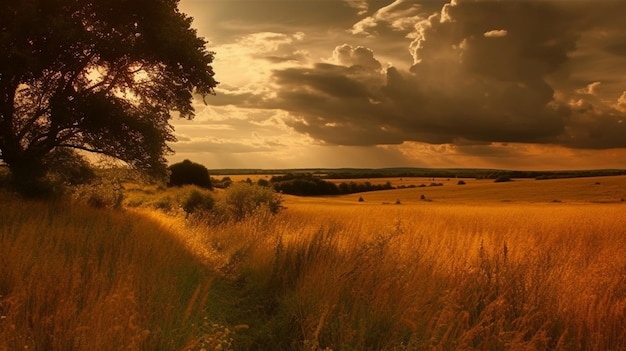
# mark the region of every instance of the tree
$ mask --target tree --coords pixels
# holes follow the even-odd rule
[[[170,174],[168,186],[174,186],[189,185],[191,184],[206,188],[212,188],[210,176],[207,168],[204,166],[187,159],[179,163],[174,164],[169,167]]]
[[[112,156],[135,168],[165,176],[166,164],[165,156],[173,151],[166,144],[175,140],[169,120],[174,111],[184,118],[193,118],[192,98],[194,93],[204,96],[213,94],[216,83],[211,65],[215,53],[206,50],[206,43],[190,26],[193,19],[178,11],[178,0],[5,0],[0,8],[0,159],[10,168],[13,184],[20,190],[25,190],[41,181],[47,170],[45,159],[56,149],[65,148],[83,150]]]

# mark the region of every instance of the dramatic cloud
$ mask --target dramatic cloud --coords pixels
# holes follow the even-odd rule
[[[400,144],[406,140],[431,143],[492,142],[544,143],[597,148],[626,146],[622,108],[617,98],[607,102],[596,96],[601,82],[590,82],[582,88],[557,92],[550,82],[551,77],[572,69],[568,64],[583,30],[594,29],[593,16],[583,16],[577,21],[573,15],[593,10],[593,6],[571,6],[557,2],[456,1],[443,7],[441,11],[421,21],[414,17],[415,38],[409,45],[415,62],[408,73],[390,66],[382,73],[372,50],[345,44],[335,48],[330,61],[336,65],[321,64],[275,71],[274,84],[278,96],[270,106],[290,111],[294,117],[290,124],[297,130],[329,143],[347,145]],[[367,24],[389,19],[405,1],[397,1],[360,22],[356,28],[371,28]],[[533,18],[532,27],[527,21]]]
[[[361,15],[367,13],[369,7],[367,1],[368,0],[344,0],[349,6],[354,8],[358,10],[358,14]]]
[[[376,164],[435,166],[498,166],[530,168],[535,165],[569,167],[577,163],[615,165],[614,159],[626,155],[626,61],[626,1],[503,0],[421,0],[263,1],[218,1],[182,0],[181,4],[194,18],[200,33],[209,39],[216,53],[215,69],[220,83],[217,96],[206,99],[214,108],[199,107],[198,120],[174,125],[181,141],[173,146],[176,151],[210,153],[213,161],[227,154],[242,162],[246,153],[258,160],[322,166],[314,157],[322,157],[327,164],[341,162],[330,156],[377,154]],[[309,160],[298,161],[294,149]],[[559,156],[569,160],[557,161]]]
[[[359,47],[354,48],[348,44],[344,44],[335,48],[330,61],[345,66],[359,66],[369,70],[380,70],[382,66],[379,61],[375,59],[373,51],[367,48]]]
[[[421,6],[411,1],[403,0],[396,0],[392,3],[379,9],[372,15],[365,18],[354,24],[351,30],[351,34],[365,34],[372,36],[377,33],[377,27],[388,27],[396,31],[408,31],[413,28],[414,24],[423,18],[421,15]]]

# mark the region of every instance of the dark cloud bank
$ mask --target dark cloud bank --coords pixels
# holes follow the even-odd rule
[[[272,98],[256,96],[236,97],[247,101],[242,106],[288,110],[294,118],[287,123],[296,130],[330,144],[353,145],[399,144],[405,141],[416,141],[436,144],[449,143],[461,145],[497,142],[541,143],[578,148],[603,148],[626,147],[626,96],[619,100],[626,87],[623,83],[626,71],[614,72],[622,77],[622,82],[600,82],[614,89],[600,98],[592,88],[583,89],[594,82],[594,64],[581,46],[582,39],[591,44],[594,33],[606,33],[593,49],[614,61],[622,57],[626,63],[625,44],[626,22],[621,17],[626,11],[626,2],[608,1],[459,1],[440,7],[440,11],[425,13],[410,26],[387,30],[406,30],[407,55],[411,55],[414,63],[407,71],[380,63],[371,49],[346,44],[337,46],[332,54],[332,60],[306,67],[296,67],[274,71],[272,84],[276,90]],[[369,23],[368,30],[382,32],[391,25],[380,15]],[[585,79],[575,79],[579,65],[586,67]]]

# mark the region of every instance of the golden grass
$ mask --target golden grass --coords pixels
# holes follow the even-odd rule
[[[254,230],[255,245],[249,246],[239,272],[249,284],[264,287],[279,311],[251,320],[241,316],[238,322],[250,324],[249,339],[239,339],[241,350],[260,343],[275,350],[312,349],[359,350],[623,350],[626,342],[626,215],[622,204],[553,204],[549,203],[456,205],[432,202],[409,205],[349,204],[341,198],[305,199],[287,197],[287,210],[262,227],[244,223],[212,234],[220,237],[229,236],[230,245],[241,247],[248,233]],[[262,330],[264,335],[253,335],[254,330]]]
[[[501,202],[546,203],[555,201],[573,203],[586,203],[623,202],[626,198],[626,176],[614,176],[610,177],[598,177],[544,180],[524,179],[515,179],[510,182],[496,183],[492,180],[463,179],[466,185],[457,185],[458,179],[452,179],[437,178],[434,182],[444,186],[429,186],[433,181],[426,178],[400,178],[364,179],[354,181],[369,181],[373,184],[383,184],[388,181],[394,186],[405,185],[425,185],[425,187],[411,188],[346,195],[332,199],[354,202],[361,196],[369,203],[394,202],[399,199],[403,203],[419,202],[421,194],[431,201],[455,204],[461,203],[482,205],[486,202]]]
[[[175,200],[189,189],[127,188],[126,204],[135,201],[134,210],[123,213],[59,204],[25,203],[12,198],[0,204],[0,350],[30,349],[61,350],[175,350],[179,349],[294,350],[626,350],[626,213],[626,176],[542,181],[524,180],[505,183],[469,180],[461,187],[452,180],[441,187],[402,189],[332,197],[306,198],[284,196],[287,209],[273,217],[266,210],[239,222],[207,225],[199,217],[186,219],[180,210],[154,211],[154,204],[168,196]],[[432,201],[419,200],[421,193]]]
[[[4,194],[0,207],[0,350],[180,350],[203,338],[204,304],[213,276],[166,227],[137,215],[106,210],[99,210],[63,202],[49,204],[28,202]]]

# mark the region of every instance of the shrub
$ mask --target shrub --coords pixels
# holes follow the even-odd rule
[[[188,215],[192,214],[198,210],[207,211],[212,209],[214,205],[215,201],[211,195],[194,189],[185,198],[182,203],[182,207],[186,214]]]
[[[205,166],[186,159],[182,162],[171,165],[168,169],[170,172],[170,177],[168,186],[195,185],[205,188],[212,189],[211,182],[208,170]]]
[[[232,183],[232,181],[230,177],[223,177],[221,180],[217,178],[211,178],[211,186],[214,188],[225,189],[229,187]]]
[[[274,214],[279,212],[282,208],[282,197],[271,188],[240,182],[242,183],[235,183],[225,190],[223,195],[216,205],[216,213],[220,215],[222,220],[233,220],[238,221],[243,219],[252,214],[259,209],[263,208]]]
[[[95,174],[89,162],[84,158],[73,150],[65,148],[57,148],[50,153],[44,160],[46,167],[49,171],[49,176],[54,180],[65,184],[74,185],[85,184],[95,179]]]
[[[93,208],[108,208],[121,209],[124,198],[124,188],[120,181],[116,179],[111,180],[105,179],[100,179],[99,181],[88,185],[77,187],[74,192],[74,198],[80,201],[84,201]]]
[[[502,175],[495,179],[494,182],[498,183],[499,182],[508,182],[512,181],[510,177],[505,175]]]
[[[308,174],[287,174],[283,176],[273,176],[270,181],[276,191],[288,194],[302,196],[333,195],[339,194],[340,192],[339,187],[334,183],[323,180],[318,177]]]
[[[463,180],[459,180],[457,183],[457,185],[464,185],[467,183]]]
[[[153,204],[153,208],[161,210],[167,212],[171,211],[173,206],[172,205],[172,198],[169,196],[165,196],[158,198]]]

